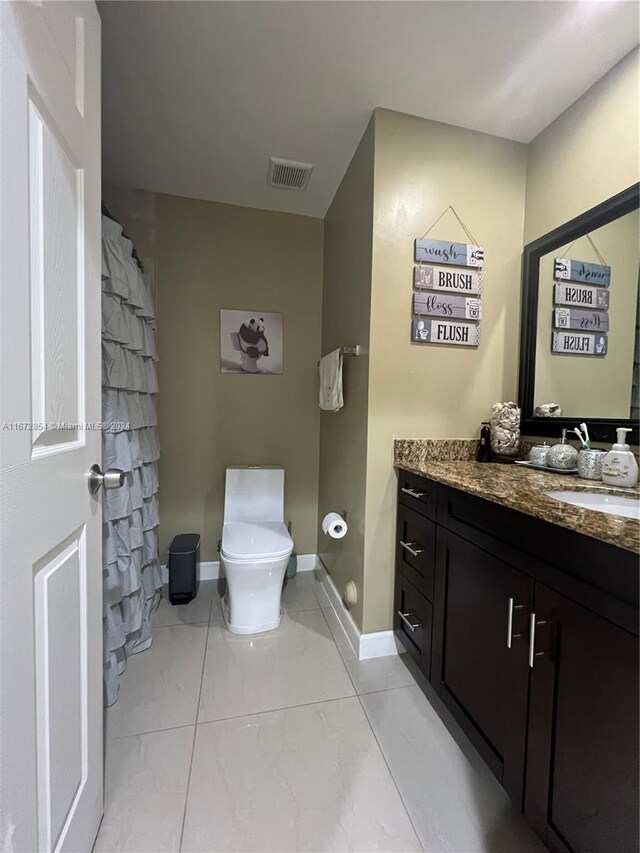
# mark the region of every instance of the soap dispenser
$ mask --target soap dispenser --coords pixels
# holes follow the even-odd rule
[[[612,448],[606,455],[603,462],[602,477],[603,482],[609,485],[628,487],[636,485],[639,475],[637,461],[629,446],[625,441],[626,433],[630,432],[631,428],[617,428],[617,443],[613,444]]]
[[[553,445],[548,451],[546,457],[546,463],[547,467],[563,470],[573,470],[577,467],[578,454],[577,450],[571,445],[567,443],[566,436],[567,430],[563,429],[560,443]]]
[[[491,431],[489,422],[482,422],[482,427],[476,457],[477,461],[483,463],[487,463],[492,461],[491,441]]]

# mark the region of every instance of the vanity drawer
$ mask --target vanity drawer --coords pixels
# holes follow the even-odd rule
[[[399,470],[399,502],[404,505],[432,519],[436,520],[436,483],[412,473]]]
[[[398,506],[397,530],[397,544],[396,567],[428,600],[433,601],[433,594],[435,567],[436,524],[403,504]]]
[[[416,660],[426,677],[430,679],[431,657],[432,615],[432,606],[405,577],[397,576],[396,611],[394,617],[394,627],[396,635],[409,654]]]

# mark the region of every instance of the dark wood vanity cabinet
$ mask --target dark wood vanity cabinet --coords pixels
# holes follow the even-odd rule
[[[630,853],[638,848],[638,560],[636,555],[425,479],[400,472],[395,617],[396,635],[414,657],[442,700],[512,798],[551,850],[561,853]]]
[[[442,613],[441,626],[442,636],[438,644],[439,658],[434,667],[434,675],[439,678],[438,688],[442,699],[514,800],[521,801],[523,789],[529,676],[527,658],[528,615],[531,603],[532,581],[527,575],[455,534],[443,535],[439,555],[439,586],[436,606]]]
[[[405,578],[400,576],[397,581],[396,599],[397,603],[396,616],[397,620],[396,631],[407,651],[417,662],[428,679],[430,677],[431,669],[432,617],[432,604]]]
[[[424,480],[409,473],[401,472],[397,521],[394,629],[410,655],[417,661],[427,678],[431,675],[432,642],[433,634],[433,605],[435,574],[436,534],[436,505],[437,491],[435,483]]]
[[[531,676],[524,814],[553,851],[590,853],[638,850],[638,754],[639,750],[638,691],[638,638],[542,584],[535,584],[532,621],[536,622],[533,665]]]

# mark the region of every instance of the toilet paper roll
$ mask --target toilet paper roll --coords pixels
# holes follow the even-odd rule
[[[327,514],[323,520],[322,525],[323,532],[336,539],[343,538],[346,534],[348,529],[346,521],[336,512],[332,512]]]

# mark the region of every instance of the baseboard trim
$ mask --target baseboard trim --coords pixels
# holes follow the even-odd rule
[[[221,575],[220,565],[220,561],[200,561],[200,580],[202,581],[218,579]],[[168,567],[162,564],[161,568],[163,584],[167,584],[169,579],[168,574]]]
[[[364,660],[400,654],[404,653],[405,649],[397,641],[393,630],[372,632],[361,634],[360,639],[359,659]]]
[[[297,572],[303,572],[314,571],[318,562],[317,554],[304,554],[302,555],[297,555]]]
[[[321,594],[325,596],[325,601],[320,606],[332,608],[355,655],[359,658],[360,642],[360,631],[353,618],[342,602],[341,597],[333,580],[326,570],[321,560],[319,558],[316,572],[316,576],[320,586]]]
[[[400,654],[404,652],[404,648],[398,643],[392,630],[377,632],[361,633],[354,619],[345,606],[333,580],[326,570],[320,559],[318,559],[316,575],[320,584],[320,588],[326,599],[324,606],[331,606],[358,660],[365,660]]]
[[[200,566],[200,580],[204,581],[209,580],[215,580],[225,575],[223,570],[221,570],[220,561],[201,561]],[[303,572],[312,571],[316,568],[317,558],[315,554],[297,555],[297,572]],[[166,565],[161,566],[163,584],[168,584],[168,569]]]

